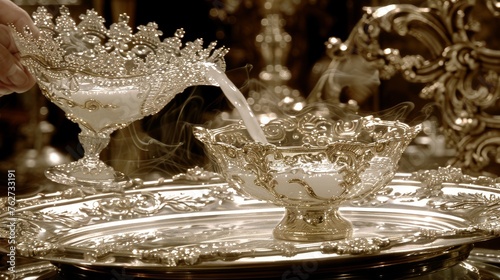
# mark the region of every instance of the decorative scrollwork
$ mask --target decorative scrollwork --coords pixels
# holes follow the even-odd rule
[[[276,159],[283,158],[283,155],[277,150],[275,146],[269,145],[263,145],[255,143],[249,143],[245,145],[243,152],[243,156],[246,162],[245,169],[254,174],[256,177],[254,182],[256,186],[261,187],[265,189],[271,193],[276,199],[281,199],[285,197],[281,194],[277,193],[275,189],[278,184],[273,175],[274,171],[271,167],[270,162],[267,156],[272,156]]]
[[[352,120],[336,119],[308,112],[294,116],[275,119],[262,126],[265,136],[269,141],[268,145],[253,141],[243,124],[231,124],[220,128],[212,129],[197,127],[193,130],[195,137],[204,143],[207,153],[214,163],[214,168],[232,185],[245,194],[282,205],[299,204],[302,199],[313,205],[325,205],[365,194],[388,182],[393,175],[402,152],[421,129],[421,125],[411,126],[399,121],[388,121],[370,116],[352,118]]]
[[[442,250],[471,241],[500,235],[499,219],[500,215],[500,178],[474,177],[463,173],[459,168],[444,167],[434,170],[424,170],[409,174],[400,174],[392,184],[370,198],[380,200],[385,206],[368,199],[356,207],[343,206],[345,211],[355,216],[359,235],[343,239],[314,242],[300,242],[286,241],[270,238],[267,231],[283,213],[261,202],[244,200],[225,184],[215,187],[189,189],[185,186],[161,185],[156,184],[114,195],[108,193],[91,196],[72,196],[62,197],[60,193],[51,193],[30,199],[31,203],[22,202],[14,220],[7,214],[0,221],[0,236],[6,239],[9,235],[11,222],[16,221],[16,255],[43,259],[55,262],[65,262],[77,265],[86,262],[97,266],[123,266],[128,264],[130,268],[155,268],[162,267],[186,269],[198,269],[200,264],[212,265],[215,261],[236,263],[240,260],[247,264],[249,259],[261,263],[271,257],[287,261],[308,253],[329,255],[336,260],[338,255],[345,255],[339,259],[340,264],[350,255],[368,256],[387,253],[392,255],[403,250],[415,250],[415,245],[422,245],[422,252],[433,249]],[[156,209],[163,204],[161,213],[153,213],[144,209]],[[183,203],[190,207],[173,209]],[[373,217],[389,213],[388,217]],[[409,216],[408,211],[416,213]],[[143,205],[155,205],[150,208]]]
[[[91,92],[91,88],[110,92],[122,96],[133,95],[135,102],[141,104],[140,109],[143,117],[157,112],[179,92],[190,86],[205,84],[214,85],[214,81],[206,79],[207,63],[216,65],[224,70],[225,66],[224,55],[229,51],[225,48],[216,48],[216,41],[204,48],[202,39],[183,44],[184,30],[179,28],[173,36],[160,40],[163,34],[155,23],[150,23],[137,27],[137,33],[129,24],[129,16],[122,14],[116,23],[112,23],[108,29],[105,25],[105,20],[95,10],[88,10],[85,14],[81,14],[79,22],[75,21],[67,6],[60,6],[60,16],[55,17],[42,5],[33,14],[33,19],[40,32],[40,36],[36,36],[29,30],[18,30],[12,25],[13,36],[20,51],[23,62],[36,76],[43,94],[60,106],[63,110],[77,106],[92,111],[102,108],[124,105],[107,105],[111,101],[96,100],[105,95],[86,100],[77,97],[83,92]],[[117,88],[123,88],[122,92],[118,92]]]
[[[499,175],[500,157],[495,156],[500,147],[499,129],[500,121],[496,112],[497,101],[500,97],[499,74],[500,50],[492,49],[484,42],[476,39],[480,24],[473,10],[486,6],[485,12],[489,11],[495,16],[499,16],[500,6],[498,0],[485,0],[485,4],[474,0],[453,1],[449,0],[429,1],[425,7],[417,7],[405,4],[366,8],[363,16],[344,43],[337,39],[330,39],[328,52],[334,61],[341,61],[354,54],[361,56],[380,71],[380,79],[389,79],[399,73],[409,82],[424,84],[419,97],[435,101],[442,111],[442,124],[448,144],[457,149],[456,157],[450,163],[472,174],[490,174]],[[400,49],[383,46],[383,34],[395,34],[405,37],[413,37],[422,44],[417,54],[401,54]],[[328,96],[324,99],[335,99],[339,96]]]
[[[333,143],[327,148],[326,153],[330,161],[339,167],[338,169],[343,178],[342,187],[347,189],[361,182],[360,174],[362,174],[370,165],[370,160],[376,155],[372,150],[372,146],[359,143],[344,143],[340,142],[338,143]],[[379,149],[379,153],[383,151]],[[375,147],[381,145],[374,145]]]

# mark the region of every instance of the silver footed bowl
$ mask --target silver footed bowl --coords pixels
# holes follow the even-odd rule
[[[208,155],[213,162],[215,171],[220,173],[231,186],[246,195],[273,203],[286,209],[284,217],[274,229],[273,234],[275,238],[296,241],[319,241],[340,239],[351,236],[353,228],[350,222],[342,217],[338,210],[341,203],[348,200],[358,199],[377,191],[391,181],[397,169],[401,155],[412,140],[421,131],[421,125],[411,126],[399,121],[386,121],[372,116],[360,117],[351,121],[334,120],[308,113],[300,117],[287,117],[274,120],[261,127],[269,143],[262,143],[252,140],[245,126],[239,123],[211,129],[198,126],[194,128],[194,136],[204,144]]]
[[[143,26],[138,26],[136,34],[128,24],[129,17],[124,14],[107,29],[104,24],[104,19],[92,10],[80,15],[80,22],[76,23],[71,16],[67,7],[61,6],[59,17],[55,18],[43,7],[39,7],[32,15],[40,34],[35,35],[29,30],[17,30],[13,27],[13,35],[20,52],[22,61],[34,75],[43,94],[65,112],[66,117],[78,124],[81,130],[79,139],[84,149],[84,157],[80,160],[48,169],[45,173],[49,179],[59,183],[76,186],[100,186],[113,188],[122,186],[127,180],[125,175],[102,162],[99,158],[100,151],[108,145],[112,132],[146,116],[154,114],[161,110],[174,96],[190,86],[199,85],[216,85],[206,74],[208,65],[215,66],[224,71],[225,67],[224,56],[228,50],[224,48],[215,48],[215,41],[205,48],[201,39],[183,44],[181,40],[184,34],[183,30],[179,29],[174,36],[160,40],[161,33],[154,22]]]

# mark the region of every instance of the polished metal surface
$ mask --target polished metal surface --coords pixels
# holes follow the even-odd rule
[[[153,23],[137,27],[137,33],[129,24],[129,15],[121,14],[118,22],[113,23],[107,28],[104,18],[92,9],[79,16],[80,22],[75,21],[67,6],[60,6],[58,16],[54,16],[46,7],[41,6],[31,15],[39,33],[31,29],[17,30],[13,25],[11,30],[23,63],[36,78],[38,85],[45,97],[64,111],[66,117],[78,125],[81,131],[78,136],[84,150],[84,156],[77,161],[51,166],[45,170],[45,175],[55,182],[72,186],[95,186],[100,185],[106,188],[122,188],[128,179],[126,175],[100,160],[100,152],[109,145],[112,133],[128,126],[133,122],[157,113],[163,108],[179,93],[189,87],[199,85],[218,85],[208,74],[210,66],[225,71],[224,55],[228,52],[226,48],[216,48],[215,41],[204,48],[202,39],[184,43],[182,39],[185,33],[183,29],[178,29],[173,36],[162,40],[163,33],[158,28],[157,24]]]
[[[471,251],[470,255],[471,259],[486,263],[497,265],[500,265],[500,254],[499,250],[495,249],[483,248],[476,248]]]
[[[256,267],[267,272],[299,265],[307,265],[328,268],[329,273],[351,273],[353,277],[369,268],[376,269],[383,263],[385,267],[399,267],[400,273],[415,273],[414,268],[420,264],[435,271],[448,268],[462,262],[468,255],[471,243],[496,237],[500,231],[498,223],[499,209],[495,202],[500,199],[497,180],[487,177],[473,177],[462,174],[458,169],[448,167],[409,174],[399,173],[387,187],[369,198],[341,205],[340,211],[354,224],[353,237],[341,240],[320,242],[294,242],[277,240],[272,237],[272,229],[283,215],[283,210],[272,205],[242,197],[224,183],[206,181],[188,184],[169,180],[161,180],[154,182],[137,182],[123,193],[83,193],[67,189],[19,200],[17,212],[17,254],[21,256],[50,261],[61,267],[101,272],[119,268],[128,272],[152,274],[160,273],[209,275],[224,272],[228,277],[243,270],[255,272]],[[7,211],[2,211],[0,237],[8,239],[10,222]],[[404,265],[414,263],[411,269]],[[8,207],[4,199],[2,204]]]
[[[339,118],[328,110],[319,111],[315,107],[305,113],[292,116],[276,118],[261,127],[268,142],[264,143],[251,138],[248,132],[249,128],[239,122],[212,129],[198,126],[193,129],[195,137],[204,144],[208,155],[213,160],[214,168],[223,176],[230,186],[251,197],[267,201],[284,208],[286,212],[279,224],[274,227],[273,234],[276,239],[295,241],[326,241],[351,237],[353,229],[351,222],[339,213],[338,208],[342,202],[363,197],[377,191],[391,181],[398,168],[398,163],[404,150],[421,130],[421,125],[410,126],[404,122],[381,119],[374,116]]]
[[[491,280],[500,279],[500,268],[486,263],[470,260],[463,261],[453,265],[454,259],[447,268],[442,269],[440,258],[462,258],[464,252],[468,251],[468,246],[463,245],[430,257],[419,263],[408,262],[398,267],[388,266],[374,272],[373,268],[365,269],[361,267],[344,267],[340,269],[326,265],[321,267],[314,264],[304,263],[300,266],[287,266],[280,269],[273,267],[262,267],[239,270],[229,274],[225,271],[218,273],[214,271],[209,272],[189,271],[176,272],[154,271],[132,271],[121,268],[111,268],[101,269],[97,268],[67,265],[53,265],[48,262],[37,261],[22,265],[14,277],[0,274],[0,279],[23,280],[29,279],[34,280],[43,280],[90,279],[94,280],[103,279],[201,279],[295,279],[308,277],[310,279],[370,279],[377,273],[377,279],[441,280],[446,279],[477,280]],[[410,275],[401,273],[401,266],[413,271]],[[437,263],[439,267],[436,271],[432,270]],[[356,275],[351,275],[351,271],[357,271]],[[359,273],[360,268],[364,273]]]

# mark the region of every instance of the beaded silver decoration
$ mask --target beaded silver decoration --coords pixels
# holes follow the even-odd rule
[[[207,48],[203,48],[203,40],[199,39],[192,42],[182,43],[184,32],[181,28],[171,37],[161,40],[162,33],[154,22],[137,28],[136,34],[128,24],[129,17],[123,13],[117,22],[106,28],[104,19],[93,10],[88,10],[86,14],[81,14],[79,24],[72,18],[67,7],[61,6],[59,16],[55,18],[43,7],[39,7],[32,15],[39,32],[27,29],[23,30],[14,30],[13,35],[21,54],[22,60],[34,75],[43,94],[64,111],[69,119],[78,124],[82,131],[78,136],[85,150],[85,156],[81,159],[66,165],[57,166],[46,171],[47,177],[56,182],[74,186],[100,185],[121,187],[126,180],[124,175],[100,161],[99,154],[109,143],[110,134],[114,131],[125,127],[134,121],[156,113],[172,100],[174,96],[188,87],[198,85],[217,85],[207,77],[207,66],[215,66],[223,72],[225,68],[224,55],[229,51],[225,48],[216,48],[216,42],[210,43]]]
[[[261,127],[269,143],[263,143],[252,140],[243,124],[232,124],[214,129],[195,127],[194,134],[197,139],[204,143],[207,153],[213,161],[216,171],[220,173],[231,186],[248,196],[270,202],[286,209],[284,218],[274,229],[274,238],[296,241],[318,241],[342,239],[352,235],[352,224],[340,215],[338,208],[342,202],[361,198],[377,191],[391,181],[398,167],[399,159],[410,142],[421,130],[420,124],[414,126],[398,121],[388,121],[370,116],[362,117],[352,120],[335,120],[309,113],[303,115],[278,118]]]

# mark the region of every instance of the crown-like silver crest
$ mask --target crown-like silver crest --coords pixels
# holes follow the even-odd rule
[[[76,23],[66,6],[60,6],[60,15],[55,18],[43,6],[36,9],[32,16],[40,34],[36,34],[27,28],[23,30],[14,30],[13,35],[21,54],[23,62],[35,76],[42,91],[49,99],[57,103],[63,108],[74,101],[70,96],[79,91],[84,84],[104,88],[133,86],[141,88],[142,116],[156,113],[178,93],[190,86],[201,85],[216,85],[206,74],[207,69],[206,64],[216,64],[223,72],[225,68],[224,55],[229,51],[224,47],[216,48],[216,42],[210,43],[207,48],[203,48],[203,40],[199,39],[183,44],[182,40],[184,33],[184,29],[178,29],[173,36],[161,40],[162,33],[156,23],[138,26],[136,34],[128,24],[129,17],[125,14],[121,15],[118,22],[111,24],[108,30],[105,25],[105,20],[94,9],[80,15],[80,22]],[[55,92],[63,93],[63,97]]]
[[[214,67],[221,71],[225,70],[224,56],[228,50],[224,48],[216,48],[215,41],[204,48],[202,39],[183,44],[181,40],[184,34],[182,29],[177,30],[174,36],[161,40],[162,33],[154,22],[137,28],[136,34],[128,24],[129,17],[123,13],[117,23],[112,23],[108,29],[105,25],[105,20],[92,9],[81,15],[78,23],[72,18],[67,7],[61,6],[59,16],[55,18],[44,7],[40,7],[32,14],[39,33],[29,29],[17,30],[12,26],[14,39],[19,49],[22,61],[36,78],[42,93],[65,112],[67,118],[78,124],[81,129],[79,138],[85,150],[85,156],[78,161],[54,167],[46,171],[47,177],[59,183],[78,186],[84,185],[121,187],[126,181],[123,176],[99,160],[98,156],[102,149],[107,146],[112,132],[146,116],[157,113],[179,93],[191,86],[202,85],[219,86],[210,74]]]
[[[68,7],[61,6],[59,15],[56,19],[42,5],[33,14],[35,25],[40,29],[40,36],[34,36],[28,29],[21,32],[15,32],[18,42],[18,46],[23,57],[27,58],[54,70],[58,69],[79,72],[100,77],[131,77],[145,75],[162,71],[172,71],[173,67],[187,68],[199,62],[212,62],[225,69],[224,55],[228,52],[226,48],[216,48],[216,42],[210,43],[208,47],[204,49],[202,38],[183,45],[182,40],[184,33],[184,29],[178,29],[174,36],[161,40],[162,33],[158,28],[157,24],[153,22],[137,27],[137,32],[133,34],[133,29],[128,25],[129,17],[125,14],[120,15],[118,22],[111,24],[110,29],[106,28],[104,19],[95,10],[88,10],[86,14],[79,15],[81,21],[77,24],[71,16]]]

